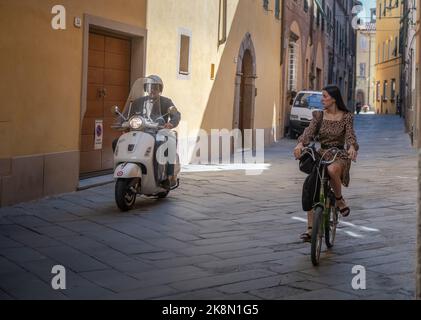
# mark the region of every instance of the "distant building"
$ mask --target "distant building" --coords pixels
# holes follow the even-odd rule
[[[400,33],[400,21],[402,14],[402,6],[401,1],[389,1],[377,0],[376,45],[376,98],[376,112],[382,114],[395,114],[399,113],[398,107],[399,105],[401,57],[399,31]]]
[[[356,104],[361,103],[361,107],[367,105],[373,111],[375,107],[375,85],[376,69],[375,65],[376,59],[376,24],[371,22],[361,25],[357,32],[357,36],[356,79],[356,87],[355,100]]]
[[[356,1],[313,0],[284,0],[283,5],[284,18],[283,23],[283,52],[282,59],[283,63],[282,72],[286,77],[283,87],[283,99],[285,119],[287,126],[291,99],[294,93],[303,90],[320,90],[328,84],[336,84],[341,90],[345,102],[350,110],[353,110],[354,101],[355,81],[356,33],[352,26],[352,9]]]

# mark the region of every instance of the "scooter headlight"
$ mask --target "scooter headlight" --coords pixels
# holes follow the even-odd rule
[[[141,128],[143,124],[143,120],[139,117],[132,117],[134,118],[130,119],[130,128],[136,130]]]

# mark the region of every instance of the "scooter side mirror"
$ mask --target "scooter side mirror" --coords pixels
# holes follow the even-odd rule
[[[170,114],[172,115],[177,113],[178,111],[178,110],[175,106],[171,106],[168,110],[169,114]]]
[[[111,113],[116,114],[114,115],[119,115],[120,113],[119,107],[116,105],[117,106],[112,106],[111,109]]]

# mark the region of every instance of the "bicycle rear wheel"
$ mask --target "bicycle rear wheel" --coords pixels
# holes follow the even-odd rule
[[[323,208],[321,207],[317,207],[314,211],[313,218],[313,222],[311,242],[311,257],[312,263],[315,267],[319,264],[322,242],[323,235],[322,231],[323,223]]]
[[[329,210],[329,218],[326,222],[325,229],[325,238],[326,246],[331,249],[334,245],[336,235],[336,231],[338,223],[338,211],[335,207],[331,207]]]

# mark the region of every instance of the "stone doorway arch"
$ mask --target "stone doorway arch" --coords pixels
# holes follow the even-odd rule
[[[234,111],[233,120],[233,129],[237,129],[243,134],[245,129],[254,129],[255,101],[256,94],[255,81],[257,77],[256,74],[256,55],[252,39],[250,33],[247,33],[244,38],[241,44],[237,60],[237,65],[235,81]],[[240,151],[238,146],[234,145],[234,151]],[[245,149],[253,147],[251,146],[242,144]]]
[[[356,102],[360,102],[362,105],[363,107],[366,104],[365,93],[363,90],[359,89],[357,91],[356,98]]]

